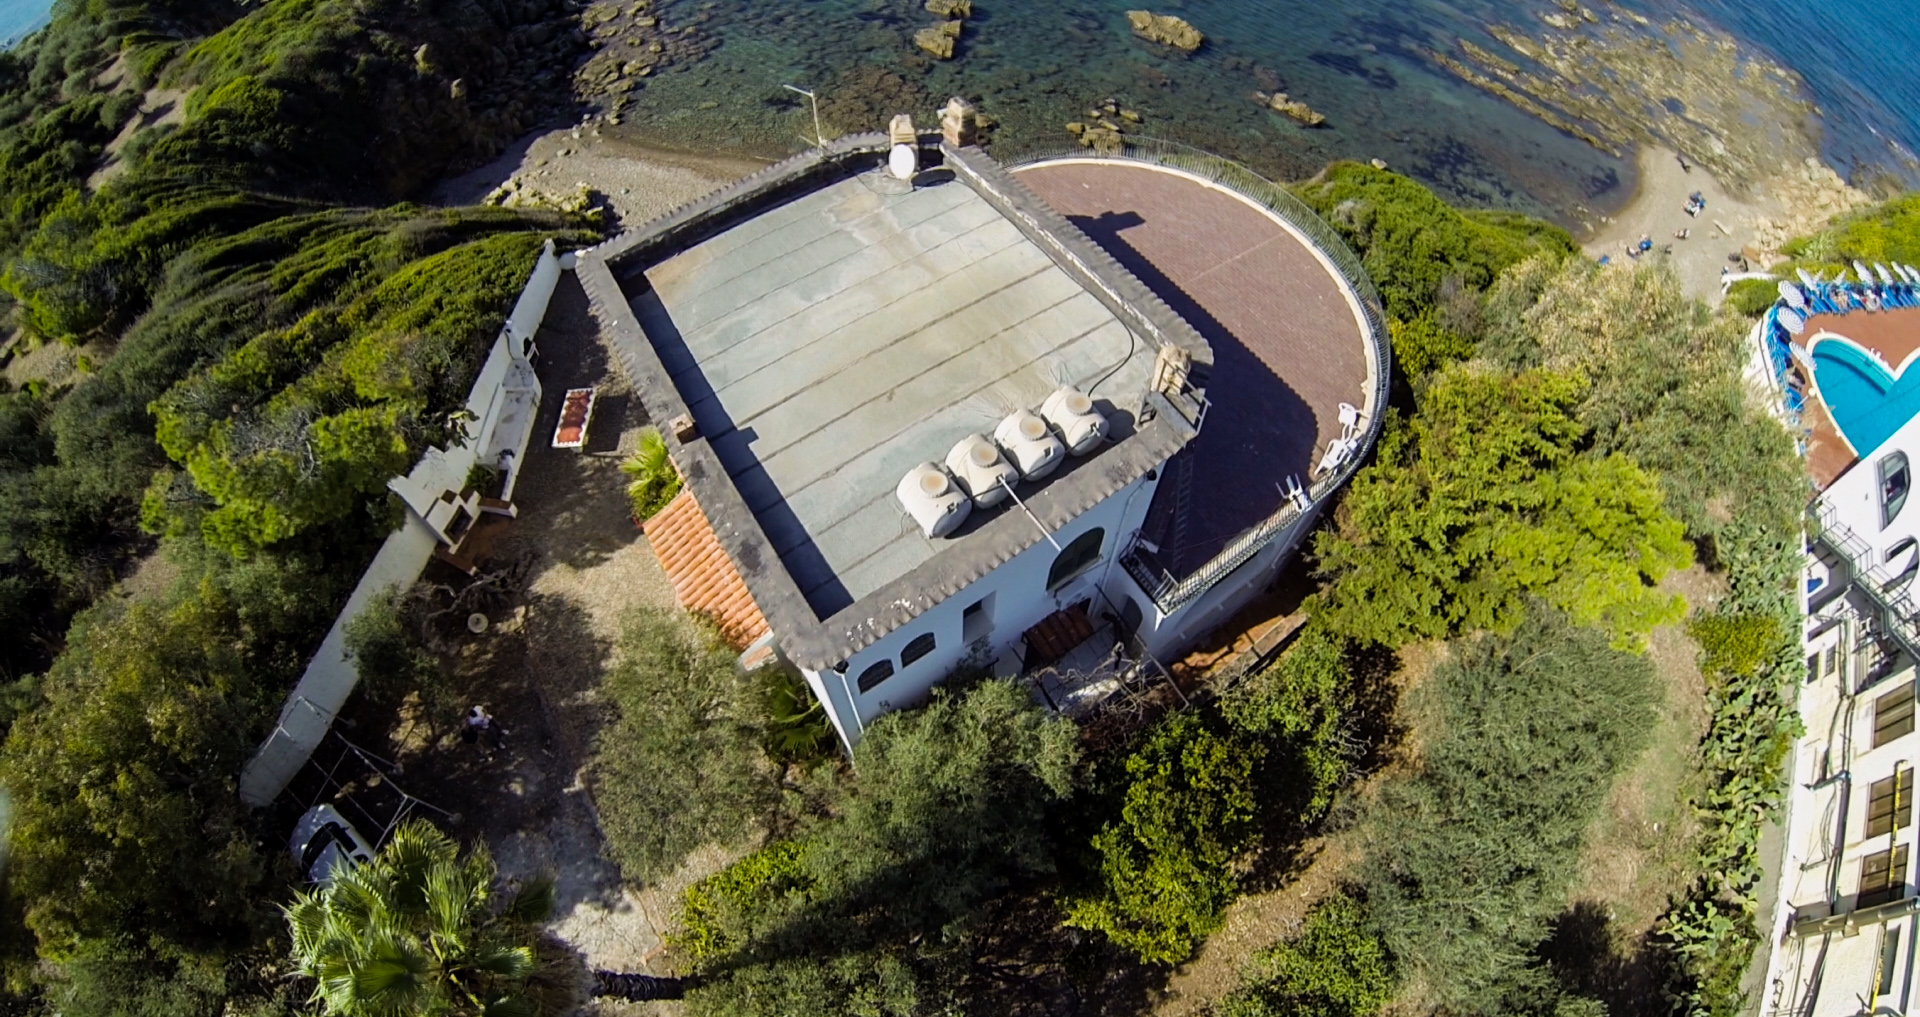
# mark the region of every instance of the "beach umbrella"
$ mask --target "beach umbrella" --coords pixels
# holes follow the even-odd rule
[[[1816,288],[1819,284],[1818,278],[1809,273],[1804,269],[1796,269],[1797,272],[1804,285],[1810,288]]]
[[[1789,307],[1802,310],[1805,306],[1805,300],[1799,289],[1786,280],[1780,280],[1777,285],[1779,296]]]
[[[1890,273],[1885,265],[1880,263],[1875,263],[1873,267],[1882,285],[1887,286],[1893,285],[1894,281]]]
[[[1871,273],[1864,263],[1858,260],[1854,260],[1853,266],[1857,276],[1862,283],[1867,285],[1871,285],[1873,281],[1873,277]]]
[[[1788,333],[1797,335],[1803,332],[1805,327],[1805,318],[1801,313],[1790,308],[1783,308],[1776,314],[1776,320]]]

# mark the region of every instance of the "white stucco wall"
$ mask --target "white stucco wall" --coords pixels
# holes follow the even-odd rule
[[[1093,599],[1089,614],[1097,621],[1108,608],[1099,595],[1112,575],[1125,573],[1115,561],[1119,551],[1127,547],[1145,518],[1159,475],[1156,470],[1153,479],[1142,477],[1052,534],[1062,548],[1093,528],[1104,529],[1100,559],[1092,567],[1054,592],[1046,589],[1046,580],[1058,552],[1044,539],[886,637],[849,657],[844,671],[801,671],[848,746],[857,743],[867,725],[882,714],[913,705],[970,658],[985,665],[1020,641],[1025,631],[1051,614],[1080,600]],[[991,596],[991,629],[983,638],[972,641],[963,638],[963,619],[966,608]],[[865,694],[858,691],[859,676],[882,659],[894,663],[895,673]],[[934,651],[902,668],[901,651],[914,639],[930,632],[936,638]],[[1010,505],[1000,511],[1020,512]]]

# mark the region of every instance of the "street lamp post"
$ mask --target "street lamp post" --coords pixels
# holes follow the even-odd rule
[[[812,108],[812,112],[815,129],[815,142],[817,147],[824,148],[825,144],[818,115],[817,97],[813,91],[805,90],[789,84],[782,87],[788,90],[803,95],[809,98]]]

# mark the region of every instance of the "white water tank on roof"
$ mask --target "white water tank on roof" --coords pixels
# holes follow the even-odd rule
[[[1084,456],[1097,449],[1108,433],[1108,422],[1088,396],[1069,384],[1056,389],[1042,404],[1040,414],[1059,434],[1070,452],[1076,456]]]
[[[994,442],[1003,450],[1026,480],[1039,480],[1050,474],[1064,458],[1064,448],[1049,430],[1044,420],[1027,410],[1018,410],[1003,419],[997,426],[993,435]]]
[[[957,443],[946,456],[945,465],[963,491],[970,495],[975,505],[984,509],[998,504],[1007,498],[1009,486],[1019,481],[1021,473],[1001,453],[999,448],[981,434],[971,434]]]
[[[929,462],[920,464],[907,472],[896,486],[896,497],[928,537],[946,536],[958,528],[968,516],[972,503],[947,474],[934,464]]]

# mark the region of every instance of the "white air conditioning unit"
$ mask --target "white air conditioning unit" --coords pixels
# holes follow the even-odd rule
[[[975,505],[984,509],[998,504],[1007,498],[1010,485],[1019,481],[1021,473],[1001,453],[998,447],[981,434],[972,434],[958,442],[946,456],[945,465],[963,491],[970,495]]]
[[[1061,436],[1070,452],[1076,456],[1084,456],[1096,450],[1108,434],[1108,423],[1105,417],[1094,405],[1090,397],[1071,386],[1062,386],[1049,395],[1042,405],[1040,414]]]
[[[928,538],[946,536],[958,528],[968,516],[972,503],[947,474],[934,464],[929,462],[920,464],[906,473],[896,486],[896,497]]]
[[[1019,409],[998,423],[993,435],[994,442],[1004,451],[1026,480],[1039,480],[1050,474],[1064,458],[1064,446],[1052,435],[1043,419],[1029,411]]]

